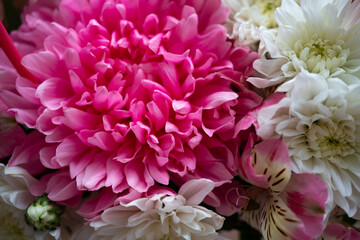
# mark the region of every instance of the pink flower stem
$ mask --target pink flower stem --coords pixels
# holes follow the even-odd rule
[[[0,46],[3,50],[10,61],[19,74],[21,76],[25,78],[29,79],[35,83],[39,83],[39,82],[35,77],[35,76],[28,71],[21,63],[21,61],[22,57],[12,41],[1,21],[0,22]]]

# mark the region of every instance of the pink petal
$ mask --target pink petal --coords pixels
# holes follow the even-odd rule
[[[148,170],[141,162],[134,160],[135,161],[128,162],[125,167],[124,172],[125,170],[126,179],[129,185],[137,191],[142,192],[144,192],[148,190],[150,186],[154,185],[154,181],[150,174]]]
[[[206,196],[208,194],[212,191],[214,187],[214,183],[211,180],[202,178],[204,179],[191,180],[183,184],[179,190],[178,194],[184,196],[186,199],[186,203],[189,205],[199,205],[203,200]]]
[[[289,182],[284,191],[286,192],[287,196],[287,204],[292,211],[297,215],[297,217],[303,221],[309,235],[316,237],[320,235],[322,231],[323,223],[323,215],[328,195],[327,187],[320,177],[310,174],[305,173],[303,174],[292,174],[291,178]]]
[[[67,100],[72,97],[74,93],[73,92],[69,82],[67,80],[56,78],[50,78],[52,79],[48,79],[41,84],[39,86],[36,91],[36,96],[38,96],[42,102],[44,106],[45,106],[51,110],[55,110],[59,109],[62,105],[62,102]]]

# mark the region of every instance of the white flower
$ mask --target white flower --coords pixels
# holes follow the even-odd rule
[[[304,72],[299,74],[295,79],[293,89],[290,96],[281,100],[278,104],[260,110],[258,117],[259,128],[258,135],[265,139],[275,135],[281,135],[288,146],[293,166],[293,170],[298,173],[303,172],[314,173],[322,177],[328,185],[330,198],[350,216],[360,218],[360,120],[360,84],[355,84],[334,90],[329,88],[325,78],[319,75]]]
[[[6,239],[34,239],[34,234],[31,228],[26,225],[24,218],[24,214],[27,207],[33,200],[33,196],[29,192],[29,185],[37,181],[24,170],[18,167],[6,167],[2,164],[0,164],[0,235]]]
[[[149,198],[143,198],[137,199],[126,204],[124,203],[106,210],[101,215],[101,220],[89,223],[96,230],[89,239],[95,239],[140,240],[202,240],[219,239],[221,238],[216,231],[222,227],[224,218],[209,210],[204,207],[198,205],[211,190],[213,189],[214,185],[212,181],[204,179],[187,181],[180,189],[178,195],[157,194]],[[85,230],[75,233],[79,236],[87,236],[89,231]]]
[[[320,1],[308,0],[301,0],[299,4],[294,0],[283,0],[280,8],[276,10],[275,15],[276,21],[279,27],[276,37],[272,39],[264,35],[263,42],[268,52],[268,59],[260,59],[254,62],[254,68],[263,75],[267,79],[255,78],[251,78],[248,80],[256,86],[261,88],[275,85],[287,82],[279,87],[278,91],[289,92],[293,83],[293,79],[300,71],[306,71],[319,74],[328,79],[338,78],[348,85],[360,82],[360,54],[359,50],[360,34],[360,2],[348,0],[324,0]]]
[[[258,30],[263,31],[270,30],[276,32],[277,26],[274,16],[274,12],[276,8],[280,6],[282,0],[223,0],[224,4],[230,7],[231,11],[230,17],[228,22],[226,25],[230,37],[235,39],[242,44],[246,45],[250,45],[255,44],[260,40]]]
[[[25,212],[27,208],[32,202],[34,198],[29,191],[30,186],[37,182],[27,171],[19,167],[10,167],[0,164],[0,238],[8,240],[32,240],[67,239],[69,238],[69,234],[65,228],[65,225],[73,227],[74,219],[78,220],[74,215],[67,210],[67,213],[62,216],[62,220],[66,220],[67,224],[64,224],[64,228],[58,228],[54,231],[48,232],[35,231],[25,223]],[[72,218],[72,222],[68,219],[71,214]]]

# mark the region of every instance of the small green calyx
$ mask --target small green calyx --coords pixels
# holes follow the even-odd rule
[[[42,195],[35,198],[32,204],[30,204],[26,210],[25,217],[25,222],[36,231],[50,231],[54,230],[60,226],[60,217],[63,213],[63,210],[52,201],[48,198],[46,193],[43,193]]]

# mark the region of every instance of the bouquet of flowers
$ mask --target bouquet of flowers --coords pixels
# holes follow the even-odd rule
[[[360,239],[360,109],[360,0],[88,0],[34,0],[24,1],[2,0],[1,17],[5,24],[0,26],[0,239],[127,240],[206,240],[229,239],[229,230],[239,230],[242,239],[349,240]],[[10,10],[21,9],[21,19]]]

